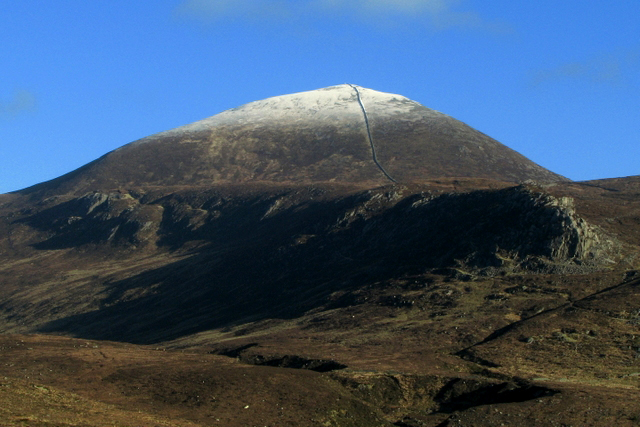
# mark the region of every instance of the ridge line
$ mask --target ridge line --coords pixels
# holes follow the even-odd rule
[[[367,133],[371,148],[372,152],[373,161],[377,166],[390,181],[397,183],[395,179],[389,175],[380,163],[378,162],[375,148],[370,130],[370,126],[367,113],[364,105],[362,101],[360,93],[357,87],[354,84],[346,83],[355,90],[357,96],[357,100],[360,106],[363,113],[366,127]]]

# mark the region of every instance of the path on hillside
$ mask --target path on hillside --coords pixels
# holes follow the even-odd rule
[[[355,91],[357,96],[357,100],[362,110],[364,117],[367,133],[371,148],[372,151],[373,161],[384,174],[388,179],[397,184],[397,182],[394,178],[390,176],[378,161],[375,148],[370,130],[370,126],[367,113],[364,105],[362,101],[360,93],[357,87],[353,84],[349,84]]]

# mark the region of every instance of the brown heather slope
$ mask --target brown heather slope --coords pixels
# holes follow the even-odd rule
[[[637,425],[638,388],[602,386],[563,381],[528,382],[524,380],[474,374],[426,371],[419,373],[349,369],[324,373],[302,369],[249,365],[228,357],[198,352],[48,336],[26,335],[0,335],[0,352],[3,362],[0,366],[0,425],[56,427],[79,426],[178,426],[182,427],[209,426],[425,426],[448,425],[478,426],[513,425],[533,426],[548,425]]]
[[[251,426],[352,426],[639,425],[638,384],[640,376],[640,280],[638,253],[640,241],[640,177],[574,183],[566,181],[455,120],[399,96],[357,88],[366,108],[376,156],[376,164],[354,87],[346,85],[249,104],[195,124],[135,142],[59,179],[0,197],[0,332],[0,425],[17,426]]]

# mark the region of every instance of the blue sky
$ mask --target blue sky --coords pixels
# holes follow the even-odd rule
[[[640,175],[640,0],[591,1],[359,0],[157,0],[153,2],[110,0],[5,1],[0,14],[0,193],[20,189],[64,174],[120,146],[144,136],[186,124],[254,100],[349,82],[385,92],[398,93],[464,121],[549,169],[575,180]]]

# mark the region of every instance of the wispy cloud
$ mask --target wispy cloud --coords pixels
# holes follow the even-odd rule
[[[207,22],[217,22],[230,18],[271,21],[275,18],[287,21],[304,16],[314,16],[320,18],[326,18],[332,16],[347,16],[353,19],[359,19],[370,23],[375,22],[386,24],[401,21],[422,22],[435,31],[453,28],[478,29],[501,32],[510,31],[507,25],[486,21],[479,13],[464,6],[463,0],[309,0],[305,2],[285,0],[183,0],[176,10],[178,16]]]
[[[510,31],[506,25],[487,21],[477,12],[464,6],[463,0],[317,0],[318,5],[338,11],[353,13],[353,15],[377,20],[386,21],[401,19],[425,22],[430,27],[435,30],[444,30],[452,28],[479,29],[503,32]]]
[[[578,61],[562,64],[556,67],[537,71],[532,75],[531,82],[532,86],[538,86],[547,83],[564,80],[577,80],[588,81],[592,83],[598,83],[619,84],[623,82],[626,73],[640,66],[640,49],[636,49],[630,51],[613,53],[600,55],[590,59],[582,61]]]
[[[11,98],[6,101],[0,99],[0,118],[7,119],[15,118],[17,116],[22,113],[35,110],[37,107],[37,99],[34,93],[27,90],[16,90]]]
[[[228,19],[236,19],[263,20],[267,21],[287,19],[292,17],[296,8],[288,2],[284,0],[184,0],[175,10],[175,14],[179,17],[199,21],[205,23],[213,23]]]
[[[381,13],[390,11],[402,13],[419,13],[423,12],[434,13],[441,13],[447,11],[453,2],[452,0],[348,0],[318,0],[315,2],[327,7],[338,8],[342,9],[347,7],[357,9],[363,11],[375,11]]]

